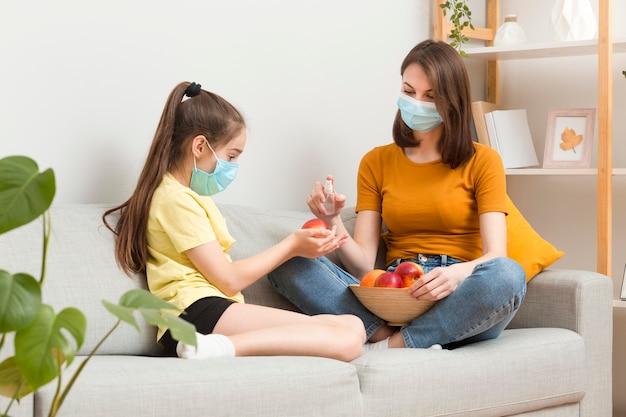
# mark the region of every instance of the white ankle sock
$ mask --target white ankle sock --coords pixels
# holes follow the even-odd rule
[[[182,342],[178,342],[176,350],[178,357],[186,359],[204,359],[212,357],[235,357],[235,347],[231,340],[226,336],[219,334],[210,334],[204,335],[196,332],[197,348],[191,345],[186,344]]]
[[[374,350],[379,350],[388,349],[389,338],[388,338],[375,342],[368,342],[363,345],[362,349],[362,353],[368,352]]]

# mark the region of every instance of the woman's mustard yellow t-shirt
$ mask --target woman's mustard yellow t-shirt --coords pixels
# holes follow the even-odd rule
[[[393,143],[372,149],[362,158],[359,169],[357,185],[358,190],[356,211],[371,210],[380,212],[387,229],[382,235],[387,247],[387,265],[398,259],[414,258],[418,253],[439,255],[443,254],[465,261],[475,259],[482,255],[482,245],[479,223],[479,215],[486,212],[507,212],[505,175],[501,158],[492,148],[476,143],[474,156],[466,164],[454,169],[440,161],[425,163],[414,163],[406,157],[402,148]]]
[[[232,261],[227,252],[235,241],[228,232],[225,220],[213,201],[210,197],[201,196],[178,182],[171,174],[167,173],[153,195],[148,222],[147,239],[149,257],[146,269],[149,290],[155,295],[181,309],[185,309],[199,299],[211,296],[217,296],[231,299],[237,302],[244,302],[241,292],[229,298],[206,279],[196,268],[184,252],[188,250],[209,242],[218,241],[228,261]],[[161,338],[166,329],[158,328],[157,341]]]

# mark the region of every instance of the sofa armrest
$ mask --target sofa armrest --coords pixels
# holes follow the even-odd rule
[[[612,297],[613,287],[612,282],[607,276],[594,272],[578,270],[552,269],[546,269],[531,280],[528,284],[526,296],[522,306],[508,328],[551,327],[565,328],[576,332],[584,336],[589,332],[599,329],[612,329]]]
[[[581,404],[580,416],[612,416],[612,356],[613,310],[612,306],[613,288],[613,281],[603,274],[588,271],[555,269],[546,269],[539,274],[528,283],[526,298],[508,328],[555,327],[568,329],[577,333],[584,339],[586,354],[588,382],[588,389]]]

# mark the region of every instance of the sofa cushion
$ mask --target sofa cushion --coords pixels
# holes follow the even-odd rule
[[[358,369],[365,406],[365,416],[393,415],[397,417],[440,416],[472,416],[483,417],[509,415],[580,401],[583,397],[587,386],[584,342],[581,336],[569,330],[553,328],[505,330],[499,338],[450,350],[400,349],[368,352],[352,362]]]
[[[507,248],[508,256],[516,261],[522,266],[526,273],[526,281],[528,282],[542,270],[554,263],[565,254],[556,248],[549,242],[542,238],[532,227],[513,203],[507,195],[508,214],[507,219]]]
[[[159,358],[100,355],[92,358],[78,379],[61,410],[61,416],[126,416],[141,417],[164,416],[206,416],[259,417],[275,416],[308,417],[313,415],[347,417],[362,416],[363,407],[356,370],[351,364],[325,358],[305,357],[259,357],[213,358],[209,360],[186,360],[175,358]],[[46,415],[41,408],[49,405],[55,386],[51,384],[38,391],[35,399],[36,409],[35,415]],[[76,363],[84,358],[77,358]]]

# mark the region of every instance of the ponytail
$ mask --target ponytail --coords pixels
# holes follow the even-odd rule
[[[134,191],[130,198],[122,204],[106,211],[102,217],[105,226],[117,236],[115,252],[116,260],[120,268],[130,274],[144,271],[148,260],[147,227],[152,197],[166,173],[184,162],[186,154],[190,149],[189,143],[196,135],[204,135],[211,144],[217,146],[233,138],[245,125],[243,117],[232,105],[218,95],[202,90],[200,84],[183,82],[176,86],[170,94],[165,105],[143,168]],[[118,211],[120,215],[114,225],[108,222],[108,218]]]

